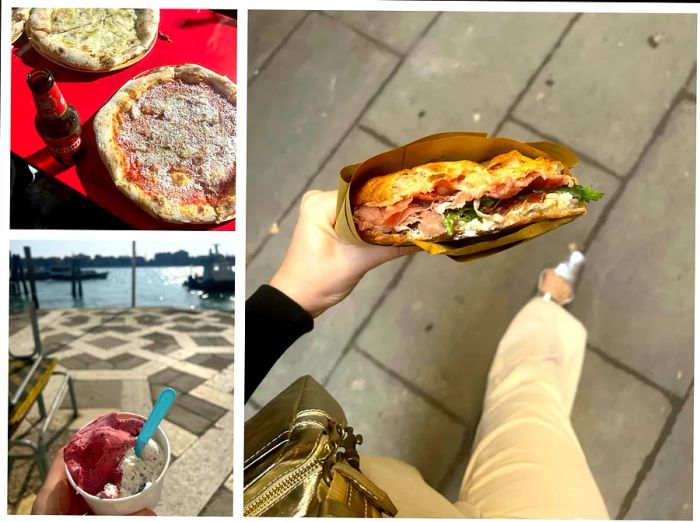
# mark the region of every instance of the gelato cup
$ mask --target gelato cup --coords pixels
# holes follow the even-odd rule
[[[67,464],[65,468],[66,475],[70,484],[77,493],[81,495],[93,512],[98,515],[129,515],[146,508],[153,509],[160,500],[163,481],[170,462],[171,452],[169,441],[164,431],[159,426],[152,437],[164,453],[165,459],[163,469],[153,483],[137,494],[121,498],[102,498],[86,492],[77,485],[70,473]],[[145,422],[146,418],[140,415],[126,412],[120,412],[116,415],[121,419],[139,419]]]

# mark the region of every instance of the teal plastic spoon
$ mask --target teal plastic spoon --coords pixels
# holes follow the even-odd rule
[[[167,414],[175,399],[177,394],[172,388],[166,387],[161,392],[136,440],[135,449],[136,456],[140,458],[143,450],[147,443],[150,439],[160,423]]]

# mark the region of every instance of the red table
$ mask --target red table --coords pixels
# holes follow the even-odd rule
[[[78,72],[63,68],[45,59],[33,49],[25,36],[14,43],[11,70],[11,151],[45,174],[51,176],[85,196],[132,227],[139,229],[178,229],[235,230],[235,220],[217,226],[177,225],[163,222],[152,217],[135,205],[115,187],[97,152],[92,122],[95,114],[123,84],[141,72],[160,66],[190,63],[199,64],[236,81],[237,31],[234,20],[208,10],[186,10],[160,9],[160,34],[153,48],[145,58],[130,67],[109,73],[96,73]],[[84,155],[76,166],[66,167],[54,161],[34,126],[36,111],[31,93],[26,83],[26,75],[35,68],[47,68],[53,72],[57,83],[67,101],[75,107],[81,118]],[[87,221],[85,228],[90,228]]]

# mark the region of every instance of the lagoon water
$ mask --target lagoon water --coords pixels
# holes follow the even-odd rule
[[[197,291],[191,291],[182,285],[190,274],[202,274],[202,266],[198,267],[140,267],[136,269],[136,306],[174,307],[191,309],[208,308],[234,311],[234,299],[232,294],[222,294],[210,295]],[[71,281],[37,281],[36,286],[40,309],[75,307],[131,307],[131,268],[125,267],[117,268],[94,268],[100,272],[105,271],[110,272],[106,280],[83,280],[83,301],[75,300],[71,295]],[[10,297],[10,312],[20,312],[24,307],[24,300]]]

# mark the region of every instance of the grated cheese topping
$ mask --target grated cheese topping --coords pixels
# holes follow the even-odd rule
[[[77,48],[89,53],[98,55],[105,54],[111,54],[116,49],[128,49],[141,44],[136,30],[137,10],[133,9],[104,9],[100,8],[80,9],[67,9],[53,9],[51,15],[53,33],[49,37],[64,46]]]
[[[130,161],[127,177],[148,193],[166,196],[170,202],[192,204],[216,203],[220,196],[234,194],[236,155],[235,149],[236,107],[207,84],[189,84],[178,80],[153,86],[135,100],[128,112],[123,115],[123,123],[117,131],[116,141],[125,150]]]

